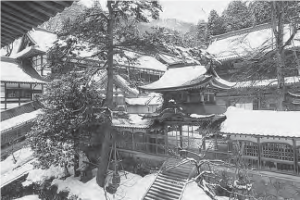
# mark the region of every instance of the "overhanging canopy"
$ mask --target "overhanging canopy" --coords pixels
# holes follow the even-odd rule
[[[33,28],[49,20],[50,17],[55,16],[58,12],[62,12],[65,8],[71,5],[74,1],[1,1],[1,47],[2,47],[11,43],[16,39],[20,37],[27,32]]]

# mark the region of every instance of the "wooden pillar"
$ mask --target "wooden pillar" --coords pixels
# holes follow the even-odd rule
[[[180,147],[183,148],[183,142],[182,135],[183,137],[182,132],[182,125],[179,125],[180,141]]]
[[[146,130],[145,132],[146,140],[145,138],[146,142],[146,152],[149,153],[150,137],[149,138],[150,135],[148,130]]]
[[[132,150],[133,150],[137,149],[135,147],[134,135],[133,131],[131,131],[132,139]]]
[[[298,172],[298,151],[297,150],[295,138],[293,138],[292,141],[293,141],[293,145],[294,159],[294,173],[297,174]]]
[[[261,157],[261,153],[262,147],[261,146],[260,139],[258,136],[257,140],[258,148],[258,168],[261,169],[262,167],[261,168],[262,164]]]
[[[165,151],[166,155],[168,152],[168,134],[167,125],[164,125],[163,130],[164,131],[165,143],[166,150]]]
[[[4,108],[6,111],[7,107],[7,89],[6,82],[4,82],[4,91],[5,89],[4,93],[5,97],[4,95],[5,101],[5,107]]]

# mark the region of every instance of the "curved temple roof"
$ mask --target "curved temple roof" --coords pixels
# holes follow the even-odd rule
[[[1,47],[2,47],[11,43],[16,39],[20,37],[32,28],[37,26],[47,21],[50,17],[55,16],[58,12],[62,12],[65,8],[71,5],[74,1],[1,1]]]
[[[229,89],[236,84],[224,80],[219,77],[214,70],[209,67],[198,65],[193,65],[191,66],[181,66],[183,67],[170,66],[163,76],[157,81],[147,85],[142,86],[138,87],[145,90],[154,91],[166,91],[183,90],[202,87],[207,87],[213,89]]]

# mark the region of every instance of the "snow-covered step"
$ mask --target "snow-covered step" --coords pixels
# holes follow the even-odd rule
[[[164,163],[163,167],[152,184],[143,198],[143,200],[178,200],[180,199],[191,172],[192,172],[193,166],[189,164],[188,163],[183,165],[177,166],[181,161],[181,160],[174,159],[170,159]]]

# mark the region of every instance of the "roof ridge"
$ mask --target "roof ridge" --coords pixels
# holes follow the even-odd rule
[[[267,23],[263,24],[257,25],[250,27],[246,28],[232,31],[222,34],[213,36],[212,35],[211,40],[216,40],[225,39],[229,37],[235,36],[236,35],[240,35],[242,34],[251,32],[260,30],[265,29],[271,28],[271,24],[270,23]]]

